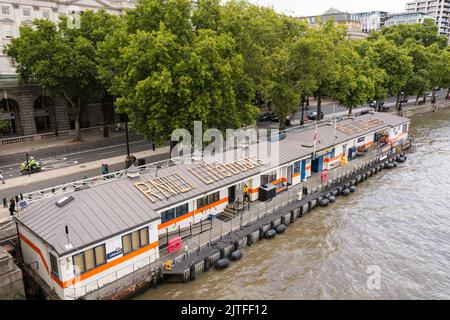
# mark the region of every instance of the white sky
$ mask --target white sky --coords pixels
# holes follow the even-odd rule
[[[301,16],[320,15],[331,7],[335,8],[341,11],[348,12],[359,12],[379,10],[398,13],[405,11],[406,3],[408,2],[412,2],[412,0],[248,0],[252,3],[272,7],[278,12],[282,12],[286,14],[297,16]]]

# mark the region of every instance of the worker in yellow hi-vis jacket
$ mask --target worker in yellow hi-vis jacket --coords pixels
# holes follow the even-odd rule
[[[249,203],[250,202],[249,189],[246,183],[244,186],[244,194],[243,192],[244,199],[244,203],[245,201],[246,199]]]

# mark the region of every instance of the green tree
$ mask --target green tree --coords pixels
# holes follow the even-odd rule
[[[343,43],[347,43],[347,30],[345,26],[336,24],[334,21],[330,20],[321,24],[319,29],[311,29],[311,35],[310,36],[314,38],[314,54],[313,59],[315,60],[313,63],[315,81],[316,87],[314,91],[314,95],[317,100],[317,113],[319,118],[321,110],[322,99],[326,97],[335,98],[340,94],[334,91],[336,82],[339,81],[340,71],[338,67],[339,53],[335,50]]]
[[[97,81],[96,48],[97,43],[103,40],[107,34],[113,31],[115,23],[118,18],[101,11],[97,13],[88,11],[80,15],[80,28],[71,28],[67,22],[67,17],[61,17],[58,25],[46,20],[35,20],[31,26],[21,26],[19,37],[14,39],[5,47],[4,52],[15,59],[18,64],[17,70],[21,78],[25,82],[32,78],[40,85],[44,87],[51,96],[63,96],[66,100],[71,109],[71,119],[75,121],[76,140],[81,140],[80,127],[80,108],[83,100],[85,101],[104,92],[99,86]]]
[[[192,7],[190,1],[178,0],[169,0],[165,2],[147,0],[138,3],[136,10],[129,12],[125,20],[125,26],[114,39],[108,39],[99,46],[99,57],[106,57],[105,62],[101,67],[100,78],[106,83],[110,83],[110,92],[117,97],[117,104],[120,112],[126,112],[135,127],[158,144],[164,143],[175,128],[192,129],[193,120],[203,121],[203,128],[214,127],[223,130],[227,128],[238,128],[253,123],[256,110],[250,103],[252,89],[250,80],[244,71],[244,61],[242,56],[236,49],[236,43],[230,34],[218,32],[212,29],[217,18],[216,1],[203,1]]]
[[[368,58],[372,67],[379,69],[384,70],[383,83],[384,84],[376,86],[385,88],[386,92],[389,94],[397,97],[396,106],[397,110],[399,108],[401,92],[406,88],[409,79],[413,72],[413,62],[406,49],[397,47],[395,43],[386,39],[385,37],[381,36],[369,39],[367,43],[362,48],[364,48],[362,55]],[[382,92],[378,88],[375,92]],[[361,54],[361,48],[358,50]]]
[[[352,113],[353,108],[362,105],[377,94],[376,89],[376,82],[375,78],[378,74],[379,70],[373,70],[370,65],[370,61],[361,57],[350,42],[343,43],[336,48],[337,63],[336,64],[339,76],[333,87],[334,95],[340,105],[349,109],[349,114]]]
[[[434,20],[432,19],[425,19],[422,24],[403,24],[386,28],[383,28],[381,33],[389,40],[394,42],[398,47],[402,47],[407,40],[411,40],[417,44],[427,47],[431,45],[436,44],[441,48],[447,47],[448,43],[448,38],[442,35],[439,35],[439,29]]]
[[[278,52],[272,56],[270,65],[271,67],[270,74],[272,75],[267,94],[274,107],[274,111],[278,113],[280,121],[280,128],[281,130],[285,129],[285,120],[287,116],[295,112],[298,108],[300,97],[300,92],[296,88],[291,67],[289,55],[289,50],[286,48],[280,48]]]

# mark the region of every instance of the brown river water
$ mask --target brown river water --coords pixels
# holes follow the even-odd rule
[[[359,185],[356,192],[349,197],[339,197],[336,203],[326,208],[317,209],[288,227],[287,231],[271,240],[258,241],[252,248],[245,248],[243,259],[230,265],[226,270],[218,271],[213,269],[199,276],[195,281],[182,284],[163,284],[140,295],[137,299],[450,299],[450,109],[413,118],[411,133],[413,148],[406,163],[390,171],[385,170]]]

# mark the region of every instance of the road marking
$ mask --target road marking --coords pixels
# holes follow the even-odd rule
[[[111,146],[94,149],[87,150],[76,152],[65,154],[60,155],[60,157],[67,157],[75,155],[77,155],[85,153],[99,151],[114,148],[124,146],[127,144],[125,143],[121,143],[123,144],[113,145]],[[150,143],[149,142],[145,140],[139,140],[141,141],[131,142],[130,145],[146,142]],[[10,166],[12,164],[10,164],[0,167],[1,170],[1,168]],[[13,165],[20,165],[20,162],[16,164]],[[66,152],[65,148],[64,151],[65,152]],[[16,159],[18,160],[20,161],[20,159]]]
[[[78,161],[69,161],[67,162],[54,164],[52,165],[42,167],[42,169],[40,170],[47,171],[53,170],[55,169],[67,167],[75,165],[79,163]]]
[[[110,151],[97,154],[99,155],[103,155],[115,153],[118,151],[115,150],[114,151]]]

